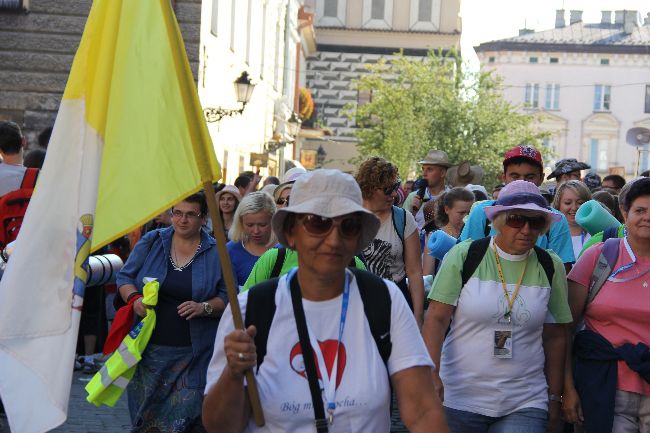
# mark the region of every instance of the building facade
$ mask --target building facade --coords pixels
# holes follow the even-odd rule
[[[218,159],[222,165],[225,182],[232,183],[239,173],[249,170],[256,170],[253,154],[265,156],[260,174],[281,176],[288,167],[286,160],[293,160],[295,135],[289,131],[288,121],[297,109],[297,97],[300,80],[304,80],[304,71],[301,66],[315,49],[315,36],[312,23],[309,1],[299,0],[211,0],[203,2],[201,14],[200,55],[198,88],[202,105],[207,108],[216,107],[235,110],[242,107],[237,98],[233,83],[244,71],[255,85],[251,98],[242,111],[208,124]]]
[[[407,56],[425,56],[430,49],[448,50],[453,48],[458,50],[460,46],[461,24],[459,16],[460,0],[315,0],[315,25],[317,37],[317,53],[307,61],[306,83],[314,98],[317,126],[331,134],[321,138],[307,138],[301,143],[303,156],[319,149],[325,152],[324,166],[351,171],[355,168],[349,161],[357,155],[354,134],[355,122],[346,116],[344,108],[347,104],[363,103],[369,96],[354,89],[353,82],[367,71],[366,65],[376,63],[381,57],[388,58],[402,49]]]
[[[568,22],[564,10],[557,10],[555,28],[539,32],[523,29],[517,37],[485,43],[476,48],[482,68],[494,71],[504,78],[504,97],[525,112],[533,113],[538,121],[537,127],[551,134],[544,144],[553,149],[555,156],[546,162],[550,167],[556,158],[574,157],[591,164],[592,170],[601,174],[616,173],[631,176],[648,168],[648,154],[626,143],[627,130],[634,127],[650,127],[650,16],[642,17],[638,11],[603,11],[600,23],[583,23],[581,11],[571,10]]]

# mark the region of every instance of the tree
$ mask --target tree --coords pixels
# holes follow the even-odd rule
[[[486,173],[484,184],[496,183],[496,175],[502,171],[502,159],[506,150],[522,143],[526,143],[538,147],[545,134],[536,132],[533,127],[534,118],[530,115],[518,113],[501,95],[501,80],[491,73],[466,71],[455,53],[445,55],[431,51],[423,58],[409,58],[400,53],[389,61],[383,60],[374,65],[367,65],[368,72],[352,84],[360,92],[370,92],[370,101],[361,105],[347,105],[346,114],[357,122],[356,136],[359,140],[357,146],[361,160],[373,155],[381,156],[397,165],[403,177],[413,173],[417,168],[417,163],[432,149],[445,150],[454,164],[466,161],[481,165]]]

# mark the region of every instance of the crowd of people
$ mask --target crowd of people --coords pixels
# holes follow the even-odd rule
[[[559,160],[545,179],[543,155],[532,146],[520,145],[505,152],[500,182],[488,190],[479,161],[450,161],[445,151],[433,149],[421,160],[418,180],[403,180],[396,165],[380,157],[369,157],[350,175],[337,170],[292,168],[279,178],[243,172],[232,185],[216,184],[216,198],[228,241],[229,264],[220,262],[204,194],[187,197],[126,240],[125,265],[117,276],[114,309],[127,308],[140,318],[155,308],[157,324],[126,390],[133,432],[388,432],[393,395],[403,422],[411,432],[493,433],[598,432],[650,432],[650,287],[650,179],[647,172],[629,181],[615,174],[601,178],[584,163],[572,158]],[[222,266],[233,266],[245,328],[235,328],[222,277]],[[246,372],[253,370],[267,424],[256,426],[247,394]],[[22,164],[12,158],[0,123],[0,188],[4,186],[3,173]],[[161,283],[156,306],[146,305],[141,293],[147,277]]]

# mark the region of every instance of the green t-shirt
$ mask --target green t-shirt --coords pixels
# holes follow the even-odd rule
[[[584,244],[582,249],[580,253],[580,257],[588,248],[597,243],[603,242],[604,232],[600,232],[595,234]],[[617,237],[622,238],[624,237],[625,225],[621,224],[617,230]]]
[[[252,270],[248,278],[242,288],[241,293],[246,291],[255,285],[271,278],[271,274],[276,262],[278,255],[278,248],[272,248],[259,257]],[[287,249],[286,250],[285,258],[280,272],[280,276],[286,274],[293,268],[298,266],[298,255],[295,250]],[[356,268],[366,270],[365,266],[359,258],[355,256],[354,261],[355,259]]]

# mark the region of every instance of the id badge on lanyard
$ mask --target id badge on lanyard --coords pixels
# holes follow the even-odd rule
[[[505,323],[503,324],[499,323],[495,328],[493,332],[493,358],[510,359],[513,357],[513,328],[512,323]],[[502,318],[499,322],[503,322]]]

